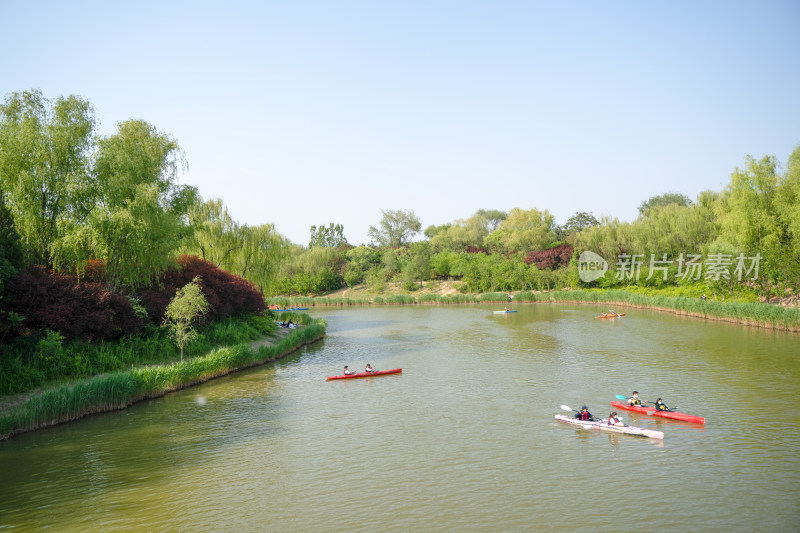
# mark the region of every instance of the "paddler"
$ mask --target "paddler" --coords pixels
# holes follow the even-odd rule
[[[372,373],[374,373],[375,370],[374,369],[369,363],[367,363],[365,368],[365,372]]]
[[[618,418],[617,413],[616,411],[612,411],[609,416],[608,422],[608,425],[615,426],[624,426],[625,424]]]
[[[655,409],[658,411],[670,411],[670,409],[663,403],[662,398],[658,398],[655,403]]]
[[[644,405],[644,402],[638,396],[638,391],[633,391],[633,395],[632,397],[628,399],[628,404],[632,406],[640,406]]]
[[[577,412],[574,418],[581,420],[587,421],[591,421],[595,420],[594,416],[588,411],[588,407],[584,405],[581,409],[581,411]]]
[[[345,364],[344,369],[344,375],[351,375],[356,373],[351,371],[350,371],[347,364],[346,366]]]

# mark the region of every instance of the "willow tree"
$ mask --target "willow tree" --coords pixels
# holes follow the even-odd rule
[[[199,256],[205,260],[209,261],[220,267],[227,262],[231,261],[232,257],[242,245],[242,237],[239,224],[230,215],[221,199],[211,199],[204,202],[199,202],[193,206],[189,213],[189,219],[192,226],[192,237],[185,245],[185,251]]]
[[[233,219],[221,199],[213,199],[193,205],[189,215],[192,231],[192,237],[185,241],[182,250],[186,253],[197,255],[221,268],[238,275],[257,285],[262,291],[273,283],[279,272],[281,263],[289,256],[289,242],[277,232],[273,224],[254,226],[239,223]]]
[[[262,291],[272,283],[278,276],[281,263],[289,256],[289,244],[286,238],[277,232],[273,224],[264,224],[257,226],[242,226],[239,231],[240,245],[232,257],[228,267],[229,271],[244,278],[258,286]]]
[[[98,190],[98,203],[89,215],[87,228],[75,240],[72,251],[86,258],[98,258],[105,262],[108,281],[115,286],[133,288],[147,285],[169,266],[182,241],[189,233],[186,216],[191,206],[197,202],[197,193],[194,187],[177,184],[178,173],[184,166],[181,152],[176,141],[146,122],[139,120],[131,120],[118,124],[118,133],[99,141],[95,167]]]
[[[95,182],[90,170],[90,156],[94,147],[93,140],[96,124],[93,109],[89,102],[74,95],[48,100],[37,90],[11,93],[0,107],[0,188],[5,191],[8,208],[12,213],[26,256],[26,262],[52,265],[56,248],[61,240],[83,222],[92,206],[95,195]]]
[[[19,237],[14,226],[12,217],[4,202],[2,190],[0,188],[0,300],[1,302],[5,283],[15,275],[18,268],[22,267],[22,260],[23,254],[19,241]],[[2,314],[2,310],[0,310],[0,317]]]

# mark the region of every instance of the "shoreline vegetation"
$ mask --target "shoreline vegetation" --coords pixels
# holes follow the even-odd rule
[[[94,414],[123,409],[144,400],[161,397],[171,392],[191,387],[228,374],[278,360],[324,337],[327,325],[323,319],[314,319],[307,314],[285,313],[280,316],[291,316],[306,324],[297,329],[279,330],[273,335],[257,340],[217,348],[204,355],[167,364],[146,365],[100,375],[74,382],[54,384],[26,395],[17,395],[22,400],[14,401],[12,396],[0,397],[0,441],[28,432],[76,420]],[[513,304],[535,304],[539,303],[593,305],[647,309],[693,317],[792,332],[800,332],[800,306],[787,307],[764,303],[703,300],[694,297],[650,295],[621,290],[558,290],[546,292],[513,292]],[[283,307],[315,307],[320,308],[383,305],[420,305],[509,304],[509,292],[495,292],[476,294],[441,294],[429,292],[421,295],[405,294],[364,295],[354,298],[341,296],[300,297],[273,297],[265,299],[267,304]]]
[[[19,402],[4,407],[0,419],[0,442],[20,434],[76,420],[94,414],[124,409],[143,400],[161,397],[171,392],[191,387],[231,373],[278,360],[324,337],[327,325],[325,321],[303,315],[304,322],[308,324],[284,333],[281,329],[274,336],[255,341],[215,349],[205,355],[174,363],[134,367],[128,370],[99,375],[72,383],[59,383],[24,396]]]
[[[648,295],[622,290],[571,290],[567,289],[544,292],[525,291],[515,293],[497,292],[478,294],[443,294],[428,293],[417,296],[410,294],[393,294],[355,298],[326,296],[322,297],[274,297],[266,299],[268,305],[278,305],[288,307],[336,307],[382,305],[440,305],[494,303],[508,304],[508,295],[513,293],[513,303],[550,303],[592,305],[599,304],[662,311],[684,316],[729,322],[749,326],[795,332],[800,332],[800,306],[786,307],[767,303],[730,301],[704,300],[695,297],[681,296]]]

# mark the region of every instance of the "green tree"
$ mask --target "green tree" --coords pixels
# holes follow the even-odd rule
[[[263,292],[273,284],[280,271],[281,264],[289,255],[289,242],[277,232],[273,224],[267,224],[251,227],[247,225],[241,225],[232,218],[220,198],[196,203],[188,213],[193,236],[184,242],[182,250],[186,253],[197,255],[232,273],[239,275],[258,286]]]
[[[479,248],[483,247],[485,239],[489,233],[486,219],[481,215],[476,214],[465,220],[457,220],[447,226],[447,228],[435,234],[430,240],[431,246],[435,251],[450,250],[458,252],[464,251],[467,246],[473,246]]]
[[[415,242],[410,245],[407,252],[403,267],[403,287],[407,290],[414,290],[416,282],[421,282],[430,278],[431,273],[430,252],[430,244],[427,242]]]
[[[189,218],[192,228],[192,239],[185,244],[187,252],[195,254],[219,267],[231,260],[231,258],[242,245],[240,226],[230,215],[221,199],[211,199],[204,202],[199,201],[189,209]]]
[[[476,212],[476,215],[482,217],[487,223],[486,229],[489,234],[496,229],[502,221],[504,221],[507,217],[506,211],[481,209]]]
[[[65,266],[72,260],[86,260],[95,257],[104,260],[109,283],[115,286],[134,288],[147,285],[169,265],[184,239],[190,235],[190,227],[187,223],[188,210],[198,202],[197,190],[193,187],[177,184],[177,176],[184,163],[177,141],[142,120],[131,120],[118,125],[118,133],[99,141],[95,169],[98,180],[98,203],[89,215],[87,228],[65,247],[60,262]]]
[[[686,196],[682,194],[674,192],[670,192],[655,196],[654,196],[641,204],[638,208],[640,215],[646,216],[651,209],[655,207],[663,207],[669,205],[676,204],[683,207],[686,207],[692,204],[692,201]]]
[[[345,283],[351,287],[364,281],[368,272],[374,268],[380,267],[382,255],[380,251],[366,246],[359,246],[349,250],[344,254],[347,261],[347,265],[345,269],[344,276]]]
[[[226,265],[227,270],[250,281],[262,289],[268,286],[278,274],[281,262],[288,256],[289,241],[278,232],[272,224],[263,224],[251,227],[246,225],[240,227],[237,233],[240,238],[240,245]]]
[[[343,229],[343,225],[339,224],[330,223],[329,226],[311,226],[310,230],[311,236],[308,248],[319,247],[338,247],[347,244],[347,240],[344,235]]]
[[[200,285],[202,279],[198,276],[185,286],[178,290],[166,309],[162,326],[168,329],[170,335],[180,349],[181,362],[183,358],[184,348],[199,336],[193,326],[199,319],[209,311],[210,305],[203,294]]]
[[[484,241],[495,251],[503,253],[528,251],[546,249],[556,241],[554,217],[546,210],[540,212],[536,209],[524,210],[516,208],[510,210],[505,220]]]
[[[4,189],[9,208],[13,215],[28,263],[53,264],[53,249],[62,238],[78,224],[82,223],[95,202],[95,184],[90,171],[90,155],[93,149],[93,139],[96,123],[92,106],[77,96],[59,97],[53,101],[44,98],[39,90],[11,93],[0,107],[0,188]]]
[[[599,222],[591,213],[583,212],[576,212],[564,225],[563,229],[565,233],[578,233],[590,227],[597,226]]]
[[[431,225],[426,228],[423,233],[429,240],[433,238],[440,233],[447,230],[452,224],[444,224],[439,226]]]
[[[399,210],[381,210],[382,215],[378,228],[370,226],[368,233],[371,240],[381,246],[388,246],[394,248],[408,244],[413,236],[420,232],[421,227],[421,223],[412,210],[407,211]]]
[[[7,283],[16,273],[23,263],[23,253],[19,241],[19,237],[14,226],[13,219],[4,202],[2,190],[0,188],[0,302],[2,302],[4,288]],[[5,314],[0,307],[0,318]],[[0,326],[0,331],[2,331],[2,326]]]

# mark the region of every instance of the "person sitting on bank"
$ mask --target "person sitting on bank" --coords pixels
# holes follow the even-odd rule
[[[612,411],[609,416],[608,423],[608,425],[613,426],[624,426],[625,424],[618,418],[617,413],[616,411]]]
[[[644,405],[644,402],[638,396],[638,391],[633,391],[633,395],[632,397],[628,399],[628,404],[632,406],[640,406]]]
[[[376,372],[375,371],[373,367],[368,363],[367,363],[365,368],[365,372],[372,373]]]
[[[347,364],[344,367],[344,375],[352,375],[356,373],[351,371],[350,371]]]
[[[588,411],[588,407],[583,405],[580,412],[576,413],[575,418],[581,420],[587,421],[591,421],[595,420],[594,416]]]
[[[662,398],[658,398],[655,403],[655,409],[658,411],[670,411],[670,409],[663,403]]]

